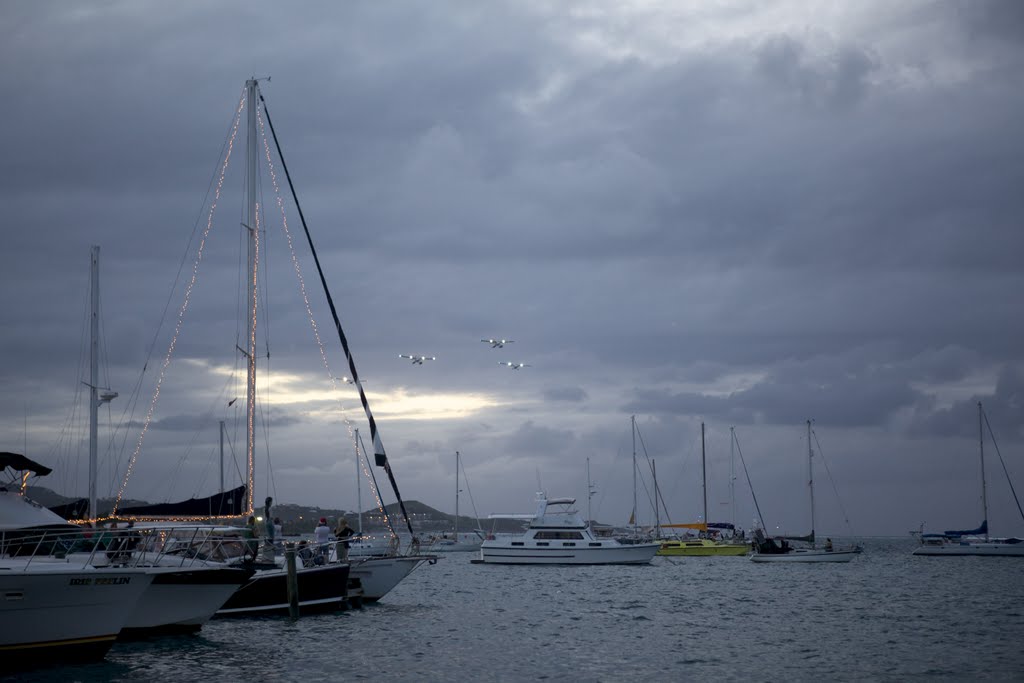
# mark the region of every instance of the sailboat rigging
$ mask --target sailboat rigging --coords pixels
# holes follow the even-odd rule
[[[979,457],[981,476],[982,522],[978,528],[971,530],[948,530],[941,533],[922,533],[918,534],[921,544],[912,554],[926,556],[985,556],[1024,557],[1024,539],[1016,538],[990,538],[988,524],[989,510],[985,471],[984,426],[988,426],[988,430],[1019,512],[1024,520],[1024,510],[1009,477],[1009,473],[1003,460],[987,417],[979,400],[978,404]]]
[[[798,537],[784,536],[777,539],[766,538],[761,528],[755,531],[753,544],[754,552],[749,558],[756,562],[829,562],[834,563],[851,561],[861,550],[858,546],[843,548],[833,547],[830,541],[823,548],[815,547],[815,510],[813,453],[811,421],[807,419],[808,467],[808,482],[810,509],[810,534]],[[807,547],[795,547],[788,544],[789,540],[808,543]]]
[[[455,473],[455,502],[454,529],[451,535],[444,533],[439,536],[435,534],[429,538],[431,551],[450,552],[457,552],[478,550],[483,540],[483,534],[478,520],[477,527],[471,534],[463,533],[460,538],[459,525],[459,505],[460,495],[459,473],[461,468],[464,476],[465,472],[462,466],[460,453],[456,450],[455,455],[456,460]],[[474,514],[476,510],[474,502]]]
[[[682,528],[698,530],[701,536],[696,539],[664,540],[658,552],[659,555],[682,556],[736,556],[748,554],[749,548],[745,542],[734,542],[719,540],[707,537],[709,529],[735,529],[734,524],[712,523],[708,522],[706,467],[705,424],[701,422],[701,451],[703,506],[703,521],[698,523],[668,524],[662,525],[662,528]]]
[[[385,450],[362,383],[359,378],[353,355],[341,325],[335,304],[328,285],[306,221],[271,118],[263,94],[259,93],[260,98],[282,167],[316,266],[320,281],[335,324],[335,328],[347,359],[353,383],[356,387],[371,430],[371,440],[374,446],[375,464],[385,470],[397,499],[410,535],[415,536],[410,517],[400,494],[396,480]]]
[[[310,249],[339,340],[344,351],[351,376],[370,426],[376,464],[385,470],[409,532],[415,537],[410,518],[400,492],[358,372],[348,340],[341,325],[339,315],[313,240],[264,97],[259,87],[258,79],[247,80],[244,93],[236,110],[235,122],[220,163],[220,179],[217,183],[193,268],[192,279],[186,287],[184,300],[178,312],[178,323],[159,377],[153,399],[135,450],[130,459],[113,510],[116,515],[152,416],[164,374],[170,361],[196,276],[221,190],[242,111],[246,109],[246,204],[242,224],[247,239],[246,252],[245,304],[248,318],[244,335],[246,340],[236,345],[246,367],[245,421],[247,470],[244,483],[245,497],[244,509],[235,512],[244,516],[253,513],[256,416],[256,362],[257,358],[256,312],[259,305],[259,273],[261,256],[262,208],[257,199],[258,160],[260,155],[259,134],[263,127],[261,111],[265,118]],[[121,513],[156,514],[153,510],[122,509]],[[264,135],[262,148],[270,165],[270,148]],[[171,513],[186,517],[192,514],[176,509]],[[278,195],[283,218],[284,208]],[[271,179],[275,175],[271,164]],[[273,188],[278,192],[276,179]]]

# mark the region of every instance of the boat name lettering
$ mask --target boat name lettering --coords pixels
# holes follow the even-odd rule
[[[132,577],[106,577],[90,578],[71,578],[68,585],[75,586],[100,585],[125,585],[130,583]]]

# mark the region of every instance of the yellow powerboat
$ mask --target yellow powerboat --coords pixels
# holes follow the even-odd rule
[[[688,539],[661,541],[661,545],[656,555],[665,556],[742,556],[750,552],[750,546],[745,543],[738,543],[712,540],[712,539],[697,538],[695,539]]]

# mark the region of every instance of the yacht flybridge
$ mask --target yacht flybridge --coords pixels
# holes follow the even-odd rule
[[[646,564],[650,562],[660,546],[656,543],[624,544],[615,539],[595,537],[588,525],[573,507],[576,502],[574,498],[548,498],[541,492],[537,499],[536,514],[490,515],[490,519],[508,519],[529,520],[529,525],[524,533],[490,537],[482,543],[479,558],[473,562],[501,564]]]

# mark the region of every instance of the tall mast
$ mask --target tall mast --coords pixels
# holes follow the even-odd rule
[[[730,492],[731,520],[735,531],[736,515],[735,512],[735,473],[734,469],[735,449],[735,442],[734,427],[730,427]]]
[[[703,512],[704,517],[703,520],[706,526],[708,522],[707,507],[706,467],[705,446],[705,426],[702,421],[701,426],[702,461]]]
[[[807,420],[807,430],[809,465],[809,481],[811,524],[811,538],[813,544],[815,536],[815,510],[814,499],[813,476],[813,450],[811,440],[811,420]]]
[[[454,526],[455,538],[455,542],[458,542],[459,505],[459,453],[457,450],[456,453],[455,492],[455,522]]]
[[[590,476],[590,460],[588,456],[586,460],[587,484],[587,491],[588,495],[587,500],[588,505],[587,518],[587,526],[590,527],[592,522],[591,501],[593,491]]]
[[[637,486],[636,447],[636,438],[635,415],[631,416],[632,437],[633,489],[633,513],[631,517],[633,524],[634,535],[637,528]]]
[[[220,457],[220,493],[224,494],[224,443],[225,421],[221,420],[219,423],[220,437],[220,447],[219,451]]]
[[[979,453],[981,469],[981,474],[983,513],[983,519],[985,530],[985,537],[988,541],[988,531],[987,518],[988,514],[987,501],[987,493],[984,462],[984,452],[983,445],[984,441],[983,434],[983,424],[982,426],[983,414],[982,404],[979,400],[978,405],[979,435]]]
[[[99,281],[98,268],[99,246],[91,246],[91,257],[90,342],[90,420],[89,443],[89,518],[94,519],[98,518],[97,501],[97,468],[98,452],[97,431],[99,399],[98,394],[98,327]]]
[[[257,130],[257,80],[251,79],[246,81],[247,133],[247,194],[246,223],[248,238],[247,262],[248,266],[247,293],[247,316],[248,324],[246,332],[247,382],[247,410],[246,445],[248,476],[247,494],[249,511],[253,510],[254,490],[254,467],[255,455],[254,450],[256,383],[256,370],[255,366],[256,346],[257,265],[258,233],[257,168],[258,161]]]
[[[91,263],[90,308],[90,380],[88,384],[90,390],[89,411],[90,415],[89,438],[89,482],[88,486],[89,502],[89,519],[98,519],[97,483],[98,453],[98,410],[100,405],[111,401],[119,395],[105,388],[101,395],[98,384],[99,355],[98,351],[99,339],[99,246],[92,246],[90,259]]]
[[[655,461],[652,459],[651,463],[652,475],[654,490],[654,501],[655,523],[655,532],[656,538],[661,538],[660,533],[659,495],[658,482],[657,484]]]
[[[358,532],[362,535],[362,516],[361,493],[361,477],[360,458],[359,445],[360,441],[358,427],[355,431],[356,474],[357,494],[358,528]]]

